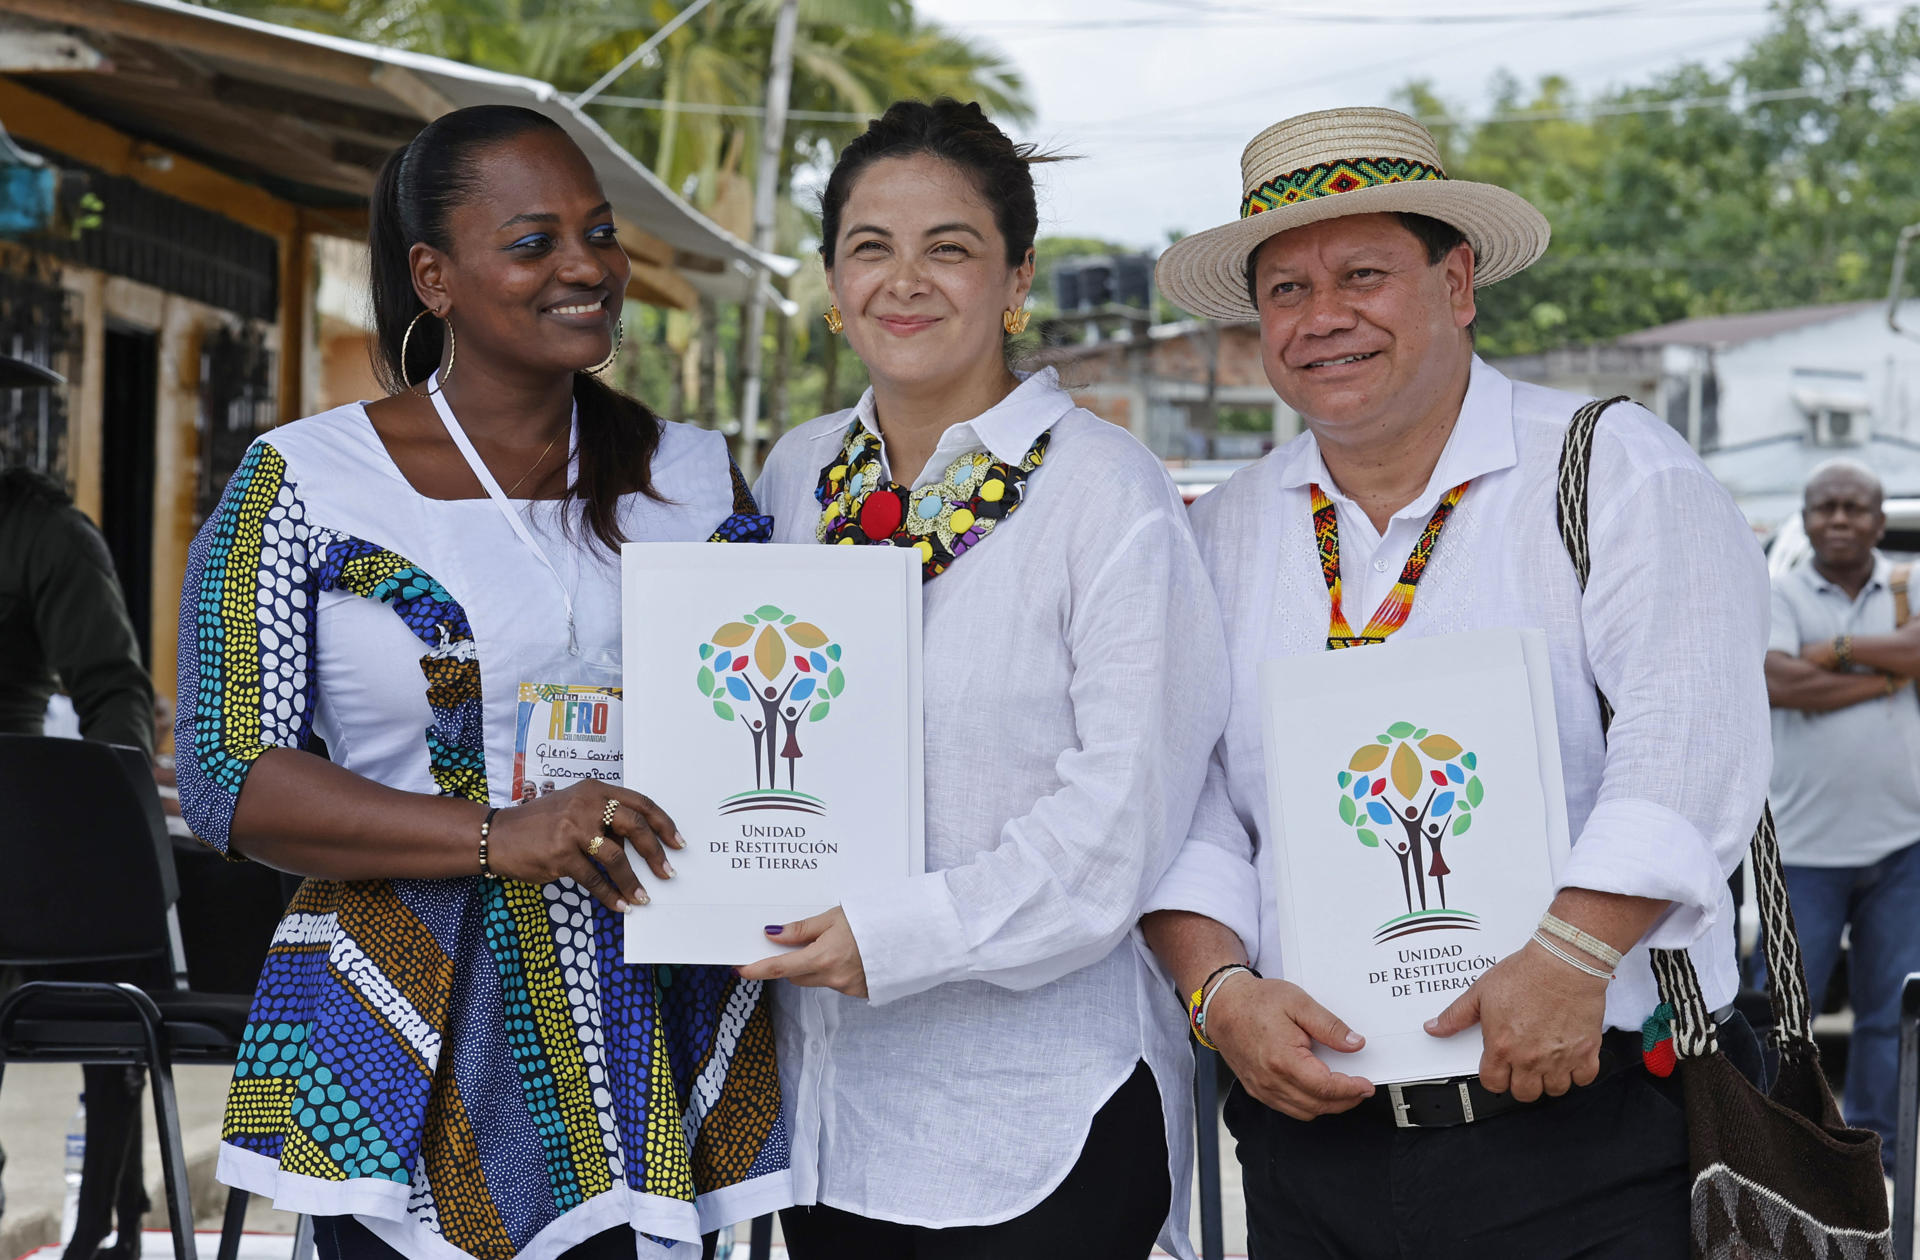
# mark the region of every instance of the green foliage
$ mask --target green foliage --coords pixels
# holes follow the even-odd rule
[[[1564,80],[1546,76],[1527,89],[1511,77],[1496,81],[1492,114],[1558,114],[1548,120],[1434,127],[1450,176],[1501,184],[1529,198],[1553,223],[1553,246],[1535,267],[1480,294],[1479,349],[1495,357],[1601,340],[1679,318],[1882,296],[1897,231],[1920,215],[1920,108],[1904,79],[1920,57],[1920,8],[1871,23],[1824,0],[1776,0],[1771,28],[1723,68],[1692,62],[1658,73],[1642,86],[1612,91],[1582,103]],[[1460,116],[1417,81],[1402,90],[1398,104],[1423,117]],[[1650,112],[1606,112],[1668,99],[1696,101]]]
[[[1028,123],[1033,114],[1022,75],[999,51],[918,18],[911,0],[801,0],[794,56],[789,121],[780,179],[785,196],[777,214],[776,251],[805,256],[814,248],[814,191],[793,192],[794,170],[825,171],[840,147],[863,129],[864,121],[813,119],[813,113],[876,116],[895,99],[948,95],[975,101],[1002,123]],[[691,204],[743,239],[750,235],[752,192],[771,46],[778,0],[716,0],[611,85],[588,110],[609,134]],[[684,0],[201,0],[222,11],[544,80],[570,95],[583,91],[683,9]],[[863,367],[842,345],[831,397],[827,397],[826,340],[816,322],[828,303],[816,263],[786,285],[801,311],[785,347],[767,333],[768,373],[786,384],[786,422],[851,402],[865,386]],[[628,345],[612,381],[678,421],[700,413],[690,355],[697,324],[693,315],[630,307],[625,317]],[[738,415],[736,368],[743,321],[731,305],[704,331],[722,347],[712,409],[721,418]],[[742,111],[719,113],[627,107],[603,98],[637,98]]]

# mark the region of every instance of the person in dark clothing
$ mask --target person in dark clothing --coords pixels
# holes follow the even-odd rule
[[[56,690],[65,690],[74,704],[83,738],[137,747],[151,758],[154,747],[153,694],[105,540],[57,482],[31,469],[15,467],[0,471],[0,733],[42,736],[47,703]],[[65,1260],[139,1255],[139,1222],[149,1206],[143,1184],[140,1106],[144,1078],[139,1069],[110,1065],[83,1067],[87,1120],[87,1154],[75,1232]],[[165,983],[165,975],[106,974],[95,968],[36,969],[30,974],[0,972],[0,993],[25,979],[105,979],[146,984]],[[29,365],[0,360],[0,386],[59,383],[50,372],[35,380],[15,380]],[[99,1251],[116,1212],[120,1236],[111,1252]]]
[[[58,689],[72,698],[84,738],[136,747],[151,756],[154,736],[153,694],[107,547],[99,531],[53,479],[25,467],[0,471],[0,733],[40,735],[48,702]]]

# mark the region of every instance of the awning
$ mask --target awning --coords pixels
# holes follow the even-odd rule
[[[425,122],[452,109],[479,104],[515,104],[539,111],[558,122],[588,154],[621,218],[642,229],[667,247],[635,261],[700,276],[699,289],[735,301],[747,295],[756,268],[786,277],[799,267],[795,259],[760,253],[688,205],[551,84],[429,56],[279,26],[171,0],[0,0],[0,35],[16,34],[15,51],[0,56],[0,74],[125,133],[178,152],[265,188],[296,204],[338,209],[364,203],[383,157]],[[44,33],[64,32],[72,68],[49,68]]]

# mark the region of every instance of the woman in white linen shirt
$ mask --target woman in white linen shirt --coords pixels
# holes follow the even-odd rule
[[[941,1257],[1146,1256],[1157,1237],[1185,1256],[1191,1063],[1185,1026],[1134,929],[1139,907],[1183,837],[1225,709],[1223,631],[1177,495],[1161,464],[1124,431],[1077,407],[1050,370],[1019,378],[1006,365],[1004,335],[1023,326],[1037,220],[1028,151],[1017,148],[973,104],[899,102],[843,151],[822,199],[822,248],[836,311],[873,384],[854,409],[810,420],[779,442],[757,487],[782,543],[874,543],[916,547],[923,556],[926,874],[769,934],[794,950],[742,970],[750,978],[784,978],[774,1002],[798,1201],[818,1205],[782,1216],[795,1260],[851,1255]]]

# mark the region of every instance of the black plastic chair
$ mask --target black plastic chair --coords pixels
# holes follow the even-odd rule
[[[1916,1175],[1920,1170],[1920,1096],[1920,973],[1908,974],[1903,985],[1900,1012],[1900,1051],[1898,1080],[1899,1096],[1892,1227],[1898,1260],[1914,1260]]]
[[[172,986],[79,981],[29,980],[0,1001],[0,1082],[8,1061],[135,1065],[146,1070],[151,1086],[175,1260],[196,1260],[192,1212],[172,1070],[174,1064],[233,1064],[251,999],[243,995],[198,993],[183,987],[184,963],[171,913],[178,891],[171,846],[150,768],[140,751],[87,741],[0,735],[0,865],[0,968],[98,967],[172,977]],[[220,1250],[227,1260],[237,1252],[245,1195],[231,1195]]]

